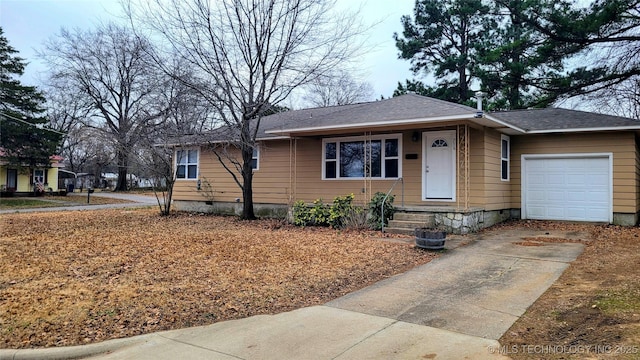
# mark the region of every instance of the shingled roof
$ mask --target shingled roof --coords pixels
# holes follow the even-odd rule
[[[512,125],[521,129],[528,133],[560,132],[581,131],[640,129],[640,120],[628,118],[560,108],[546,108],[542,109],[513,110],[509,111],[490,113],[490,116]]]
[[[442,121],[467,118],[474,118],[477,109],[463,105],[413,94],[407,94],[400,96],[371,102],[332,107],[290,111],[273,115],[263,118],[263,124],[266,134],[288,134],[311,130],[358,128],[374,126],[380,126],[411,122],[421,122]]]
[[[505,133],[514,135],[532,133],[569,132],[620,130],[640,130],[640,120],[581,111],[558,108],[534,109],[488,113],[478,116],[476,109],[463,105],[413,94],[406,95],[370,102],[345,105],[313,108],[281,112],[262,118],[257,140],[266,140],[284,138],[298,134],[320,134],[326,131],[356,129],[368,129],[393,125],[412,125],[419,126],[425,124],[461,120],[471,121],[480,125],[494,128]],[[239,138],[236,128],[230,127],[221,127],[204,134],[182,137],[181,144],[223,142]]]

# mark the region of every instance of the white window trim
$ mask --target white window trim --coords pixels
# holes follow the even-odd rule
[[[36,172],[42,172],[42,182],[44,185],[44,180],[46,176],[45,175],[45,169],[34,169],[33,174],[33,178],[32,180],[34,184],[39,183],[37,180],[37,177]]]
[[[500,175],[501,181],[507,182],[510,181],[510,160],[511,150],[510,137],[506,135],[502,134],[501,136],[500,145]],[[502,156],[502,151],[503,141],[507,141],[507,154],[506,158]],[[503,177],[502,168],[503,170],[502,165],[503,161],[506,161],[507,165],[507,171],[506,178]]]
[[[325,138],[322,142],[322,153],[321,180],[361,180],[365,179],[380,180],[394,180],[402,177],[402,133],[395,133],[393,134],[387,134],[367,136],[357,136],[345,137]],[[385,159],[398,159],[398,177],[340,177],[340,148],[339,143],[342,142],[365,141],[372,140],[384,140],[388,139],[397,139],[398,143],[398,154],[399,155],[387,158],[384,153],[385,149],[384,142],[381,146],[381,173],[385,174],[386,170]],[[326,161],[336,161],[336,178],[326,178]],[[326,143],[336,143],[336,159],[326,159]]]
[[[256,144],[254,148],[256,154],[255,158],[252,153],[252,160],[256,160],[256,167],[251,170],[256,171],[258,171],[260,168],[260,163],[261,149],[260,144],[256,143]]]
[[[174,162],[173,160],[175,179],[177,181],[194,181],[200,178],[200,164],[201,152],[199,147],[189,147],[185,148],[176,148],[174,152]],[[197,150],[197,162],[195,163],[197,167],[196,178],[188,178],[188,165],[193,163],[188,163],[188,152],[187,155],[187,161],[185,164],[186,168],[185,169],[185,178],[178,178],[177,173],[178,169],[178,165],[177,160],[178,160],[177,151],[188,151],[191,150]]]

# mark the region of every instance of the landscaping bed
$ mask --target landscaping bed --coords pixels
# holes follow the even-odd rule
[[[298,228],[275,221],[244,222],[231,218],[182,213],[161,218],[154,209],[143,209],[0,215],[0,348],[26,348],[76,345],[164,330],[200,325],[261,314],[272,314],[325,302],[433,259],[437,254],[423,251],[406,244],[370,240],[372,233],[341,231],[324,228]]]

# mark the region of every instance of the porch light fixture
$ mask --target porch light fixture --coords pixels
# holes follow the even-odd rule
[[[418,131],[414,131],[412,135],[412,138],[411,138],[413,142],[418,142],[420,138],[420,133]]]

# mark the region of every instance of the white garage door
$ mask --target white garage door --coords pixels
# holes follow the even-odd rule
[[[522,217],[526,219],[561,220],[605,222],[611,222],[612,216],[611,155],[589,156],[544,157],[523,155],[523,174],[522,192]]]

